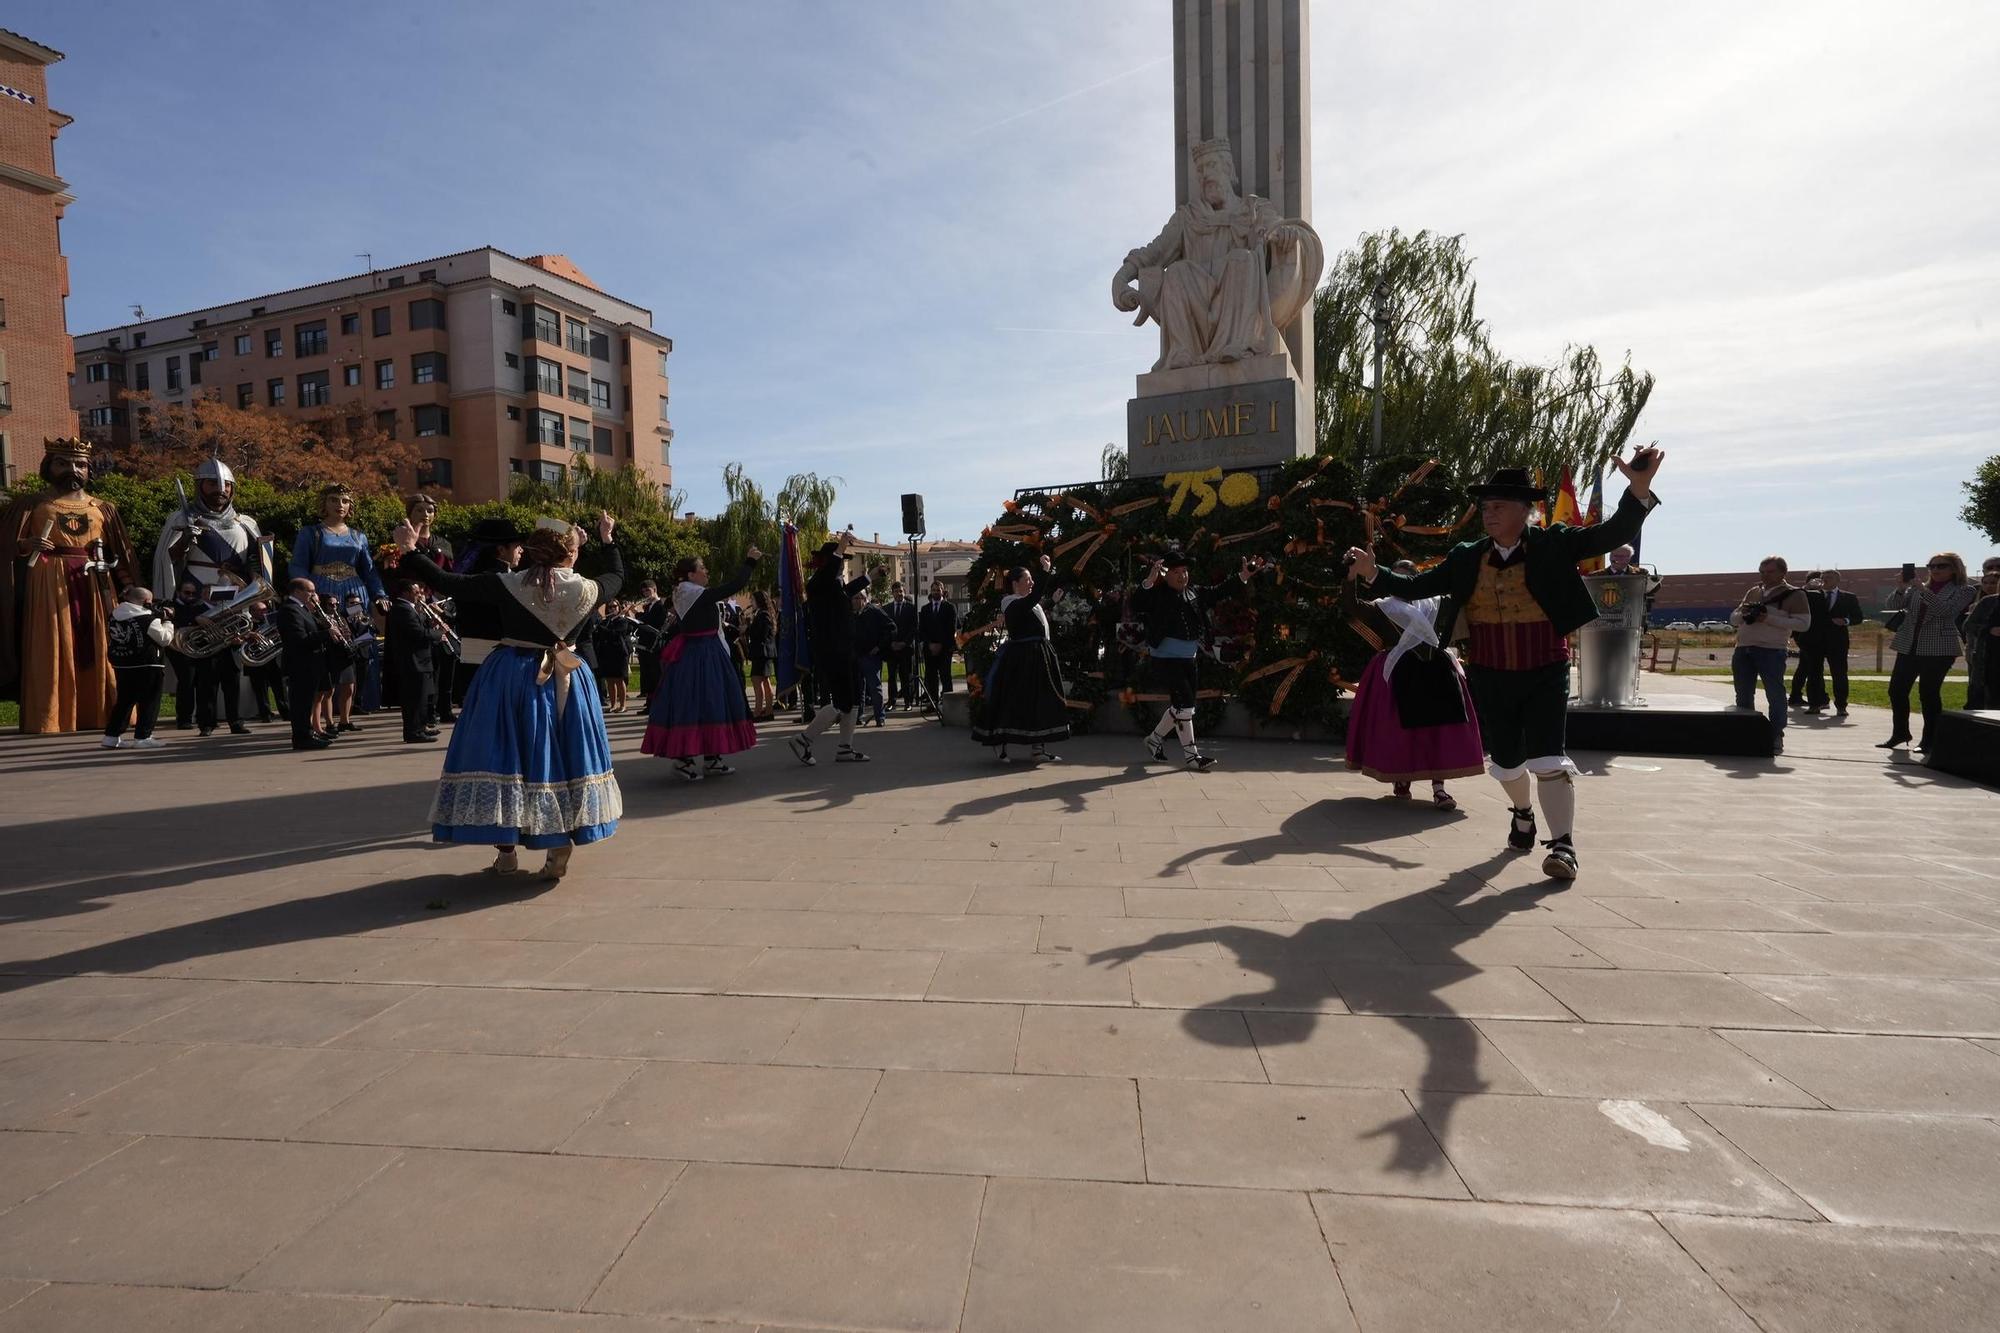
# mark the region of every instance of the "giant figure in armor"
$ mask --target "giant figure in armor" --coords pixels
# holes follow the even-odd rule
[[[155,551],[152,581],[156,596],[165,604],[184,582],[195,582],[211,612],[237,598],[244,590],[272,576],[269,553],[255,519],[234,509],[234,472],[218,458],[212,457],[195,469],[195,495],[164,521]],[[192,659],[192,681],[177,681],[177,688],[193,690],[195,722],[202,736],[210,735],[217,724],[217,696],[221,695],[223,716],[233,734],[248,734],[242,715],[242,674],[233,649]]]
[[[40,475],[46,488],[18,497],[0,513],[0,687],[17,684],[23,733],[102,732],[113,708],[117,683],[107,655],[107,616],[119,593],[135,581],[136,560],[116,505],[86,493],[94,445],[86,439],[66,438],[46,441]]]

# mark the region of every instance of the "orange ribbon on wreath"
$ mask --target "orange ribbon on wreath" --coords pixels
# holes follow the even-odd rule
[[[1121,517],[1127,514],[1164,502],[1166,497],[1162,495],[1156,495],[1142,499],[1128,502],[1111,508],[1108,512],[1114,517]]]
[[[1244,676],[1241,683],[1246,684],[1282,672],[1287,673],[1275,691],[1268,713],[1274,717],[1278,715],[1291,689],[1306,666],[1321,656],[1316,648],[1303,655],[1284,659],[1260,668]]]
[[[1218,549],[1240,542],[1254,539],[1267,535],[1272,532],[1282,530],[1282,524],[1274,521],[1261,528],[1236,534],[1228,537],[1217,540],[1216,545]]]
[[[1079,573],[1088,562],[1118,529],[1116,524],[1105,523],[1101,530],[1085,532],[1062,543],[1053,550],[1052,556],[1059,557],[1066,555],[1069,551],[1087,543],[1087,547],[1072,565],[1072,571]]]

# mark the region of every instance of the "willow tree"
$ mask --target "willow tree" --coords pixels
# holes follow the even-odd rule
[[[1553,485],[1566,470],[1581,480],[1624,450],[1655,383],[1650,374],[1633,370],[1629,358],[1609,371],[1593,347],[1571,345],[1553,365],[1510,361],[1500,354],[1476,308],[1477,287],[1461,237],[1393,230],[1363,235],[1354,247],[1337,256],[1315,301],[1318,449],[1348,462],[1365,497],[1385,494],[1426,458],[1439,460],[1439,479],[1458,491],[1500,467],[1525,467]],[[1375,441],[1377,309],[1381,314],[1380,444]]]
[[[729,463],[724,470],[725,504],[721,513],[703,523],[714,569],[732,571],[750,545],[774,554],[780,549],[782,523],[789,520],[797,525],[802,556],[826,540],[830,525],[830,513],[841,479],[808,472],[789,476],[773,498],[739,463]],[[775,583],[775,565],[759,574],[759,583]]]
[[[686,499],[683,491],[667,488],[629,463],[614,468],[598,466],[588,449],[575,452],[560,481],[541,481],[519,473],[513,476],[508,499],[517,504],[551,506],[581,506],[588,510],[604,510],[623,520],[645,515],[675,515]]]

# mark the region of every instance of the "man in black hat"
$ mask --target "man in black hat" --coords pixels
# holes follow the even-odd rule
[[[1373,553],[1357,547],[1348,551],[1349,575],[1372,585],[1371,594],[1413,600],[1444,595],[1463,611],[1471,632],[1465,667],[1492,773],[1506,793],[1511,807],[1510,847],[1528,852],[1536,845],[1536,821],[1529,794],[1531,773],[1551,835],[1542,869],[1553,879],[1574,880],[1578,866],[1573,840],[1575,767],[1565,754],[1569,669],[1568,635],[1596,617],[1596,608],[1577,568],[1580,561],[1605,554],[1635,539],[1656,500],[1650,487],[1665,454],[1650,446],[1613,463],[1629,485],[1614,515],[1594,526],[1529,526],[1532,507],[1548,497],[1524,469],[1500,469],[1487,484],[1472,488],[1487,536],[1454,547],[1439,564],[1414,576],[1379,570]]]
[[[497,609],[470,604],[457,607],[457,632],[461,643],[453,684],[457,702],[461,704],[476,670],[504,635]],[[475,548],[464,574],[505,573],[517,568],[528,533],[504,516],[477,520],[466,539]]]
[[[849,581],[845,576],[846,555],[854,534],[847,532],[823,544],[813,557],[813,571],[806,581],[806,613],[812,671],[832,703],[821,706],[801,733],[787,742],[802,764],[814,765],[813,741],[837,721],[840,726],[840,739],[835,758],[838,763],[869,762],[869,756],[853,747],[852,741],[860,704],[861,675],[854,653],[855,631],[855,595],[870,586],[870,577],[866,572]]]
[[[1199,653],[1209,634],[1208,608],[1241,592],[1264,566],[1263,560],[1243,559],[1236,578],[1198,589],[1190,587],[1191,569],[1188,557],[1177,548],[1155,557],[1133,599],[1133,609],[1140,617],[1149,647],[1148,676],[1155,688],[1164,686],[1170,698],[1157,726],[1144,742],[1153,762],[1165,762],[1165,742],[1169,733],[1177,733],[1184,764],[1191,771],[1207,772],[1216,760],[1200,751],[1193,731],[1197,707]]]

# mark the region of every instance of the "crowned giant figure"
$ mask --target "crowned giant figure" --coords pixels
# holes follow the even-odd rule
[[[176,588],[189,579],[197,583],[212,613],[261,583],[267,591],[271,570],[268,548],[255,520],[234,508],[234,472],[218,457],[210,457],[194,471],[196,493],[164,521],[154,555],[153,586],[162,605],[173,601]],[[192,681],[176,681],[176,688],[194,691],[194,718],[201,736],[209,736],[225,720],[232,734],[249,734],[242,713],[242,673],[233,649],[192,658]]]
[[[87,439],[47,440],[39,474],[46,487],[15,499],[0,516],[0,656],[0,687],[18,686],[21,730],[32,734],[103,730],[116,698],[116,678],[108,662],[107,618],[119,592],[137,580],[137,561],[116,506],[87,493],[94,447]]]

